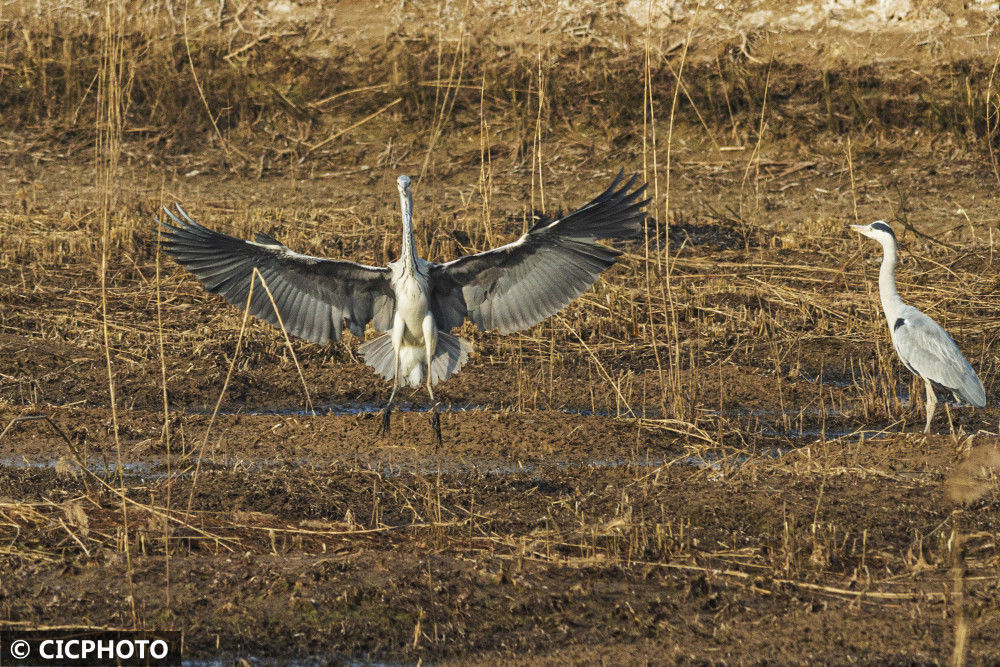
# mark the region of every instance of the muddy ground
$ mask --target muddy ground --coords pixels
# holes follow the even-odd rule
[[[100,282],[102,186],[93,162],[93,136],[44,124],[10,128],[0,147],[8,167],[0,191],[0,629],[53,626],[178,629],[191,660],[316,663],[887,663],[1000,662],[1000,554],[997,380],[1000,323],[994,255],[1000,212],[989,146],[991,126],[882,115],[871,125],[800,125],[816,110],[790,113],[817,74],[801,66],[812,23],[718,48],[743,63],[779,46],[790,49],[772,67],[784,85],[774,109],[699,121],[697,92],[671,131],[668,92],[658,107],[656,166],[650,131],[594,121],[594,111],[549,120],[539,149],[518,119],[494,108],[489,129],[462,99],[439,140],[407,129],[415,110],[368,121],[320,156],[258,151],[263,125],[242,145],[237,130],[227,140],[251,158],[242,162],[221,145],[166,139],[129,117],[140,138],[125,133],[115,188],[105,289]],[[299,251],[383,264],[399,252],[395,176],[427,172],[415,185],[418,246],[429,260],[443,260],[517,238],[533,214],[553,215],[586,202],[622,168],[644,172],[655,197],[646,231],[594,288],[556,317],[512,337],[462,328],[477,350],[463,372],[435,388],[443,407],[441,444],[433,437],[425,392],[406,390],[388,438],[375,435],[388,386],[357,360],[357,338],[325,346],[283,339],[280,331],[244,319],[158,251],[153,215],[161,204],[179,200],[197,221],[245,238],[262,229]],[[947,327],[985,383],[990,407],[940,409],[930,436],[923,435],[922,388],[896,362],[877,300],[878,247],[849,233],[848,222],[890,219],[902,243],[899,292]],[[970,58],[960,34],[982,27],[979,14],[949,34],[930,15],[917,31],[935,31],[936,62],[920,60],[924,43],[894,44],[889,110],[916,104],[911,92]],[[688,14],[660,26],[664,44],[688,33]],[[853,25],[843,47],[886,39]],[[377,100],[342,124],[362,120],[383,103]],[[545,161],[541,186],[533,160],[540,149]]]

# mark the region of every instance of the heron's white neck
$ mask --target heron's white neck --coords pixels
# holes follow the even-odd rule
[[[412,221],[412,195],[409,187],[400,190],[400,196],[402,212],[403,233],[401,253],[401,259],[409,268],[415,265],[416,252]]]
[[[891,328],[898,317],[904,305],[897,291],[895,281],[895,270],[897,262],[897,248],[895,240],[887,234],[878,239],[882,245],[884,252],[879,274],[879,286],[880,298],[885,316]]]

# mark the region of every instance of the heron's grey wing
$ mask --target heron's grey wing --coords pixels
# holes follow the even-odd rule
[[[291,334],[321,344],[340,339],[345,320],[352,333],[362,337],[366,323],[373,320],[377,329],[384,331],[390,327],[394,306],[394,294],[389,281],[390,269],[326,259],[295,253],[269,236],[259,233],[256,242],[245,241],[207,228],[193,221],[178,204],[176,214],[164,208],[172,223],[156,220],[163,228],[163,246],[166,252],[198,278],[209,291],[221,295],[230,303],[241,308],[245,308],[255,268],[271,292],[285,328]],[[258,279],[253,291],[249,313],[275,326],[279,323],[270,299]]]
[[[964,357],[949,334],[930,317],[913,308],[909,308],[893,324],[892,339],[897,352],[903,362],[911,371],[948,389],[957,397],[976,407],[983,407],[987,404],[984,388],[975,371]]]
[[[639,232],[648,200],[640,200],[646,185],[633,190],[636,174],[619,188],[624,175],[621,171],[608,189],[583,207],[555,221],[539,223],[516,241],[501,247],[431,267],[432,312],[440,329],[447,330],[460,325],[466,316],[481,329],[496,329],[505,334],[525,329],[556,313],[592,286],[602,271],[611,266],[622,252],[596,242],[600,239],[621,239],[633,237]]]

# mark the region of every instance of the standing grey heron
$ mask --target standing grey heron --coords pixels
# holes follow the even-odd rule
[[[867,225],[851,225],[852,229],[881,243],[884,252],[879,274],[879,290],[882,307],[888,324],[893,345],[901,362],[911,373],[924,380],[926,389],[926,423],[924,432],[929,433],[937,401],[934,383],[951,392],[956,399],[980,408],[986,406],[986,396],[982,382],[948,333],[935,321],[914,307],[904,303],[898,295],[895,283],[895,269],[897,262],[897,246],[893,229],[884,221],[879,220]]]
[[[164,229],[164,250],[199,279],[205,287],[238,307],[246,306],[255,269],[273,294],[275,307],[263,289],[254,290],[248,312],[273,325],[283,324],[288,333],[321,344],[340,339],[344,322],[355,336],[363,336],[368,321],[384,334],[359,346],[366,364],[393,385],[378,433],[388,433],[394,397],[400,385],[419,387],[424,381],[432,404],[434,431],[440,441],[440,422],[432,386],[452,376],[467,362],[472,344],[449,333],[467,318],[482,330],[495,329],[504,334],[524,330],[556,313],[592,286],[602,271],[610,267],[622,252],[598,243],[599,239],[625,239],[638,234],[648,200],[640,200],[646,185],[633,189],[637,174],[622,185],[623,170],[607,190],[579,209],[553,221],[539,222],[513,243],[441,264],[429,262],[417,256],[412,221],[412,197],[409,176],[397,178],[402,212],[402,245],[400,258],[383,268],[296,253],[266,234],[258,233],[254,241],[246,241],[208,229],[192,220],[178,204],[176,213],[163,209],[173,224],[156,220]]]

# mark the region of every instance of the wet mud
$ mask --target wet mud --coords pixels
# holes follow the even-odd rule
[[[129,120],[118,178],[105,288],[101,288],[100,188],[85,134],[27,124],[3,134],[0,155],[11,171],[0,183],[0,627],[178,628],[188,659],[242,664],[773,663],[941,664],[958,649],[973,664],[1000,663],[1000,492],[998,488],[997,221],[991,126],[898,87],[882,106],[864,104],[875,83],[831,106],[798,98],[837,75],[804,66],[808,30],[777,38],[772,106],[754,106],[770,81],[761,28],[692,55],[692,77],[714,75],[715,55],[749,78],[740,101],[693,83],[673,126],[666,97],[644,134],[640,120],[568,107],[545,110],[542,148],[520,114],[526,98],[492,100],[512,115],[469,106],[494,94],[486,75],[432,141],[413,99],[440,107],[423,87],[397,106],[314,150],[318,142],[381,108],[347,107],[327,131],[291,88],[257,85],[294,119],[278,128],[263,114],[192,144]],[[538,216],[572,209],[601,190],[621,167],[645,172],[655,198],[645,231],[591,290],[555,317],[511,337],[461,328],[476,349],[462,372],[437,387],[443,439],[437,443],[424,390],[402,390],[389,436],[376,436],[388,386],[358,360],[356,337],[322,347],[285,337],[209,294],[158,250],[153,214],[163,204],[179,200],[195,220],[246,239],[261,230],[302,252],[383,264],[399,252],[396,176],[413,174],[418,249],[435,262],[513,240]],[[923,435],[922,387],[896,361],[877,299],[878,247],[849,233],[848,222],[890,219],[901,241],[900,294],[946,326],[984,382],[991,404],[983,411],[941,402],[931,435]],[[919,92],[934,76],[971,77],[956,97],[986,104],[971,92],[982,63],[925,63],[922,48],[941,55],[956,41],[888,45],[900,79]],[[368,70],[345,60],[343,86],[360,85]],[[675,67],[682,52],[667,38],[659,47]],[[535,149],[546,159],[540,183],[533,161]]]

